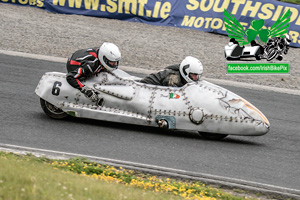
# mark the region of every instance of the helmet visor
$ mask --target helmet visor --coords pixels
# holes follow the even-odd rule
[[[189,77],[190,79],[194,81],[199,81],[200,79],[200,75],[199,74],[191,73],[190,72]]]
[[[112,68],[117,68],[119,64],[119,61],[108,61],[107,65],[108,65]]]
[[[110,61],[110,60],[105,57],[107,56],[103,56],[103,59],[104,61],[109,67],[114,68],[118,68],[119,62],[120,61]]]

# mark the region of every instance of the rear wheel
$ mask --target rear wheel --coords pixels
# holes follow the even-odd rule
[[[261,60],[262,52],[264,52],[260,49],[262,48],[259,48],[255,55],[256,60]]]
[[[40,103],[42,108],[46,115],[52,118],[57,119],[63,119],[67,117],[68,116],[65,112],[48,102],[41,98],[40,99]]]
[[[223,139],[229,135],[225,134],[221,134],[213,133],[199,132],[200,135],[204,138],[210,140],[219,140]]]
[[[270,49],[267,56],[267,61],[269,61],[277,57],[278,53],[278,50],[274,49]]]

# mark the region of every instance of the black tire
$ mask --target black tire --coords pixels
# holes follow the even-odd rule
[[[267,61],[269,61],[277,57],[278,53],[278,50],[274,49],[270,49],[270,51],[268,53],[267,57]]]
[[[261,60],[261,59],[260,55],[257,55],[255,56],[256,60]]]
[[[256,60],[261,60],[262,52],[264,52],[260,49],[262,48],[258,49],[258,50],[255,55]]]
[[[228,136],[227,134],[221,134],[213,133],[199,132],[199,133],[204,139],[213,140],[221,140]]]
[[[283,57],[280,55],[281,56],[277,56],[277,60],[282,61]]]
[[[224,50],[225,59],[226,58],[228,60],[240,60],[240,57],[233,58],[231,57],[226,57],[226,54]]]
[[[41,98],[40,99],[40,103],[42,108],[46,115],[54,119],[63,119],[67,117],[69,115],[67,114],[60,109],[53,105]]]

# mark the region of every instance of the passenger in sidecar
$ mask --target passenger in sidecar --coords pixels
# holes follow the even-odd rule
[[[203,72],[203,67],[202,63],[198,59],[191,56],[187,56],[181,63],[182,64],[173,65],[169,66],[162,70],[156,73],[153,73],[139,81],[143,83],[154,85],[168,86],[175,87],[181,87],[187,83],[189,83],[195,81],[195,82],[199,81],[201,76]]]

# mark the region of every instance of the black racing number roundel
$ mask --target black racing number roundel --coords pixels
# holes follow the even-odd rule
[[[58,88],[62,86],[62,83],[58,81],[56,81],[53,86],[52,90],[52,94],[56,96],[58,96],[60,92],[60,88]]]

